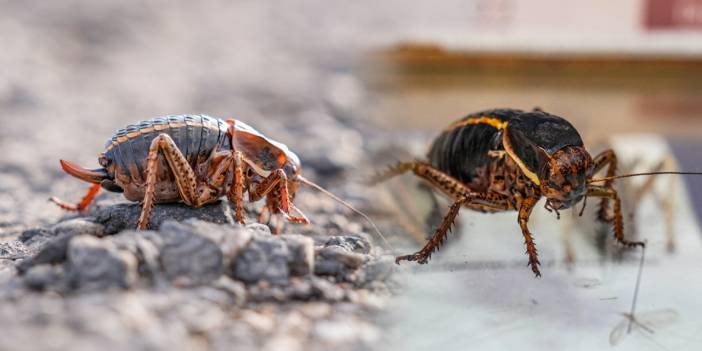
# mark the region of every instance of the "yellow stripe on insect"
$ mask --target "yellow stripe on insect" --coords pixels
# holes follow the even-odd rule
[[[507,153],[517,164],[523,172],[532,182],[538,186],[540,186],[540,181],[537,175],[527,167],[525,163],[515,153],[510,140],[508,136],[507,129],[503,133],[503,137],[502,139],[504,148]]]
[[[473,117],[463,120],[457,122],[449,126],[446,131],[450,131],[451,130],[469,125],[486,124],[491,126],[499,130],[503,130],[507,127],[508,123],[507,121],[504,121],[498,118],[487,116],[481,116],[479,117]]]

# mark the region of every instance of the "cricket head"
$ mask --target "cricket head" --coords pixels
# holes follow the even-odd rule
[[[589,153],[581,146],[567,146],[547,156],[539,175],[541,192],[547,199],[547,206],[555,210],[566,209],[581,201],[587,192],[588,176],[592,173],[593,167],[593,162]]]

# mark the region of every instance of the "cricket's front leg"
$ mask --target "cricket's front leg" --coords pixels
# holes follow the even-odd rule
[[[301,211],[295,207],[290,198],[288,187],[288,180],[285,173],[281,168],[274,171],[253,189],[249,191],[249,199],[253,202],[257,201],[265,196],[269,196],[275,194],[276,198],[271,202],[278,204],[279,208],[274,209],[270,209],[272,214],[277,210],[281,212],[287,221],[297,223],[307,224],[310,222]],[[296,211],[298,216],[292,215],[291,211]]]
[[[538,259],[538,253],[531,233],[528,227],[528,222],[532,211],[539,199],[535,197],[529,197],[522,200],[519,210],[518,217],[518,221],[525,240],[526,252],[529,257],[529,264],[536,277],[540,277],[541,275],[538,267],[540,263]]]
[[[587,195],[588,196],[600,197],[612,200],[614,201],[614,214],[613,223],[615,238],[618,242],[629,247],[634,246],[638,246],[645,247],[645,243],[641,241],[631,241],[624,238],[624,229],[621,205],[621,201],[617,193],[614,189],[598,186],[592,186],[588,188]]]
[[[615,175],[617,167],[617,159],[616,155],[612,149],[609,149],[602,152],[594,158],[593,162],[594,164],[593,176],[595,174],[607,166],[606,177],[611,177]],[[611,222],[614,218],[609,215],[609,198],[601,198],[600,207],[598,211],[598,219],[604,222]],[[608,180],[604,182],[603,187],[606,188],[611,189],[613,185],[613,180]]]

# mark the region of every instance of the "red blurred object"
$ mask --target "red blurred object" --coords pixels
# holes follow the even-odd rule
[[[645,11],[644,25],[646,29],[651,30],[702,30],[702,0],[646,0]]]

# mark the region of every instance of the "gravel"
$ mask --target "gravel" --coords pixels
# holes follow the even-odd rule
[[[91,349],[105,341],[119,349],[199,348],[204,341],[211,347],[224,349],[235,343],[243,348],[260,349],[293,349],[324,348],[338,345],[353,349],[378,341],[380,333],[370,317],[377,313],[390,293],[393,284],[388,278],[392,269],[391,259],[378,253],[364,233],[334,236],[321,240],[298,234],[273,235],[268,227],[260,225],[220,224],[194,218],[164,221],[157,230],[138,231],[126,230],[111,235],[92,215],[82,218],[71,218],[45,228],[35,228],[18,234],[23,239],[1,242],[0,254],[22,257],[14,260],[17,273],[0,287],[0,318],[18,312],[24,318],[0,320],[0,328],[19,340],[26,338],[28,329],[38,334],[57,333],[57,341],[39,340],[31,344],[34,349],[52,349],[57,345],[79,349]],[[126,206],[117,203],[115,214]],[[0,340],[0,348],[10,344]],[[109,204],[99,211],[109,211]],[[23,242],[31,242],[32,250]],[[78,343],[69,336],[82,339]],[[347,328],[361,328],[351,332]]]

